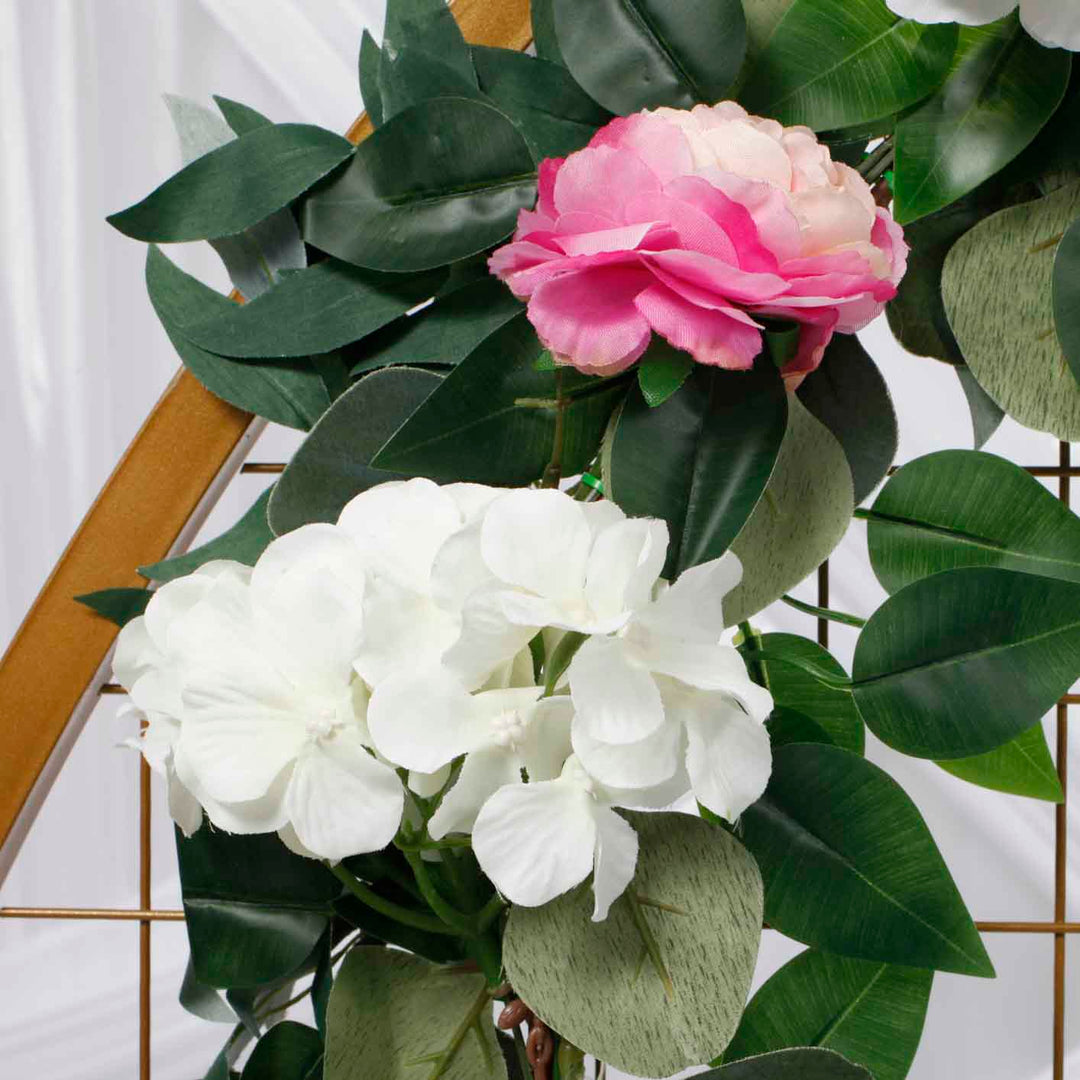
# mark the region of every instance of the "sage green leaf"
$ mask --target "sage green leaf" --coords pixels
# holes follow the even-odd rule
[[[864,724],[849,692],[821,682],[803,668],[784,662],[784,658],[810,664],[841,680],[847,677],[845,669],[826,649],[810,639],[793,634],[771,633],[760,637],[759,648],[769,653],[769,658],[754,662],[764,671],[765,681],[777,706],[803,715],[824,730],[834,744],[852,752],[862,754],[865,744]]]
[[[555,1031],[608,1065],[639,1076],[664,1076],[719,1055],[736,1029],[750,985],[761,933],[761,879],[753,860],[733,835],[700,819],[674,813],[625,813],[641,840],[635,878],[603,922],[592,923],[592,890],[581,887],[539,908],[513,907],[504,934],[504,959],[508,978],[519,996]]]
[[[176,132],[181,151],[181,161],[184,166],[213,150],[235,139],[235,133],[221,115],[194,101],[177,95],[165,93],[163,98]]]
[[[550,157],[564,157],[586,145],[598,129],[613,119],[612,114],[596,103],[577,83],[564,67],[514,50],[474,46],[472,53],[482,91],[519,126],[538,161]]]
[[[208,562],[221,559],[236,561],[252,567],[274,537],[267,520],[267,508],[273,490],[272,486],[261,494],[253,505],[233,527],[220,536],[199,547],[179,556],[139,568],[139,573],[151,580],[164,583],[193,572]]]
[[[275,1025],[261,1037],[255,1046],[242,1072],[242,1080],[322,1080],[323,1043],[318,1031],[305,1025],[289,1020],[284,1020]]]
[[[860,635],[854,659],[853,690],[858,707],[871,731],[893,748],[913,756],[940,760],[970,757],[1002,746],[1038,722],[1080,675],[1080,584],[997,568],[973,567],[943,572],[914,582],[891,597],[872,617]]]
[[[933,978],[933,971],[833,955],[810,949],[784,965],[756,992],[724,1057],[726,1063],[793,1046],[816,1046],[836,1051],[852,1063],[865,1066],[876,1080],[905,1080],[922,1036]]]
[[[311,956],[330,923],[331,903],[341,890],[338,881],[321,863],[292,854],[275,835],[234,836],[205,825],[189,839],[177,832],[177,845],[185,915],[195,977],[206,986],[224,988],[250,988],[276,981],[297,972]]]
[[[743,580],[724,600],[724,616],[729,626],[747,620],[808,577],[830,554],[846,533],[854,508],[852,476],[843,449],[835,437],[793,395],[789,397],[789,422],[773,473],[762,497],[731,546],[743,564]]]
[[[153,594],[145,588],[109,588],[81,595],[72,598],[77,602],[89,608],[99,615],[121,627],[143,614]]]
[[[1059,341],[1074,378],[1080,383],[1080,222],[1074,221],[1067,230],[1057,246],[1053,272],[1053,300],[1055,324]]]
[[[1042,724],[1037,724],[997,749],[973,757],[937,762],[945,771],[968,782],[993,790],[1058,803],[1064,802],[1064,792],[1048,746]]]
[[[375,373],[360,381],[338,399],[318,422],[285,469],[270,498],[268,513],[270,526],[278,536],[311,522],[335,522],[343,508],[354,496],[379,483],[400,479],[401,475],[370,467],[373,456],[441,383],[441,376],[411,368],[399,368]]]
[[[686,569],[723,555],[754,510],[773,472],[784,436],[789,407],[779,373],[769,360],[763,358],[752,371],[724,371],[698,365],[681,388],[659,407],[650,407],[640,389],[632,389],[613,434],[609,470],[605,473],[606,494],[630,515],[663,518],[669,526],[670,542],[665,576],[672,577]]]
[[[874,1080],[866,1069],[849,1062],[841,1056],[831,1051],[815,1048],[797,1048],[784,1050],[746,1059],[699,1075],[696,1080]]]
[[[375,467],[440,480],[520,486],[540,479],[553,455],[557,415],[556,400],[558,380],[570,380],[570,373],[535,370],[534,361],[544,351],[524,313],[491,335],[458,365],[371,461]],[[597,453],[610,416],[625,390],[623,383],[592,380],[589,390],[571,398],[564,410],[562,473],[568,477],[584,470]]]
[[[774,751],[773,771],[765,796],[742,815],[738,834],[758,862],[765,884],[765,917],[770,926],[798,941],[843,956],[990,977],[993,969],[975,925],[917,808],[896,782],[879,767],[841,748],[818,744],[780,746]]]
[[[356,375],[379,368],[402,364],[418,366],[455,366],[463,360],[489,336],[521,312],[524,307],[503,283],[492,277],[485,278],[437,298],[434,303],[413,315],[398,320],[365,340],[351,355],[356,358],[350,374]]]
[[[883,122],[882,134],[890,128],[892,117],[929,95],[944,79],[956,45],[957,31],[953,24],[927,26],[895,16],[881,0],[794,0],[757,58],[742,89],[739,100],[750,111],[788,125],[806,124],[816,131],[835,130]]]
[[[238,1020],[236,1015],[219,990],[205,985],[197,979],[192,961],[189,957],[179,993],[179,1002],[184,1009],[203,1020],[210,1022],[235,1024]]]
[[[178,312],[192,314],[200,309],[213,314],[232,302],[176,267],[158,248],[150,246],[146,267],[146,283],[151,302],[182,362],[208,390],[239,408],[290,427],[308,430],[331,403],[322,378],[306,358],[288,361],[250,362],[219,356],[199,348],[179,331],[171,321],[170,314]]]
[[[975,566],[992,566],[1080,583],[1080,519],[1025,470],[1004,459],[976,451],[948,450],[926,455],[904,466],[887,482],[868,514],[868,545],[872,568],[884,588],[892,594],[916,580],[945,570]]]
[[[676,349],[657,336],[638,365],[637,371],[639,388],[646,403],[652,408],[662,405],[686,382],[694,368],[694,360],[689,354]]]
[[[384,121],[384,116],[380,84],[381,49],[369,31],[365,29],[362,35],[358,65],[359,83],[363,105],[367,115],[374,127],[378,128]]]
[[[513,231],[519,211],[533,206],[536,196],[535,168],[529,147],[511,120],[490,105],[463,98],[446,98],[405,110],[380,128],[358,148],[348,168],[319,188],[303,204],[303,232],[306,240],[327,253],[370,269],[400,272],[417,271],[440,266],[471,256],[502,240]]]
[[[967,402],[971,416],[973,436],[973,445],[976,450],[981,449],[999,428],[1005,417],[1005,413],[983,389],[976,379],[967,364],[954,366]]]
[[[258,128],[268,126],[272,123],[267,117],[250,106],[219,95],[214,95],[213,99],[233,132],[240,137]]]
[[[897,419],[887,385],[873,360],[854,335],[837,335],[828,348],[821,366],[809,375],[798,390],[799,399],[812,415],[830,430],[842,447],[853,478],[855,505],[863,502],[886,476],[896,456],[899,436]]]
[[[663,106],[686,109],[700,103],[712,104],[723,99],[739,73],[746,51],[746,24],[740,0],[681,0],[677,5],[661,0],[592,0],[584,5],[573,0],[553,0],[554,18],[559,49],[573,77],[594,99],[613,113],[627,115],[644,108]]]
[[[491,1020],[491,1000],[484,976],[457,969],[433,965],[417,957],[387,949],[361,948],[350,951],[337,977],[329,1000],[324,1080],[355,1080],[369,1077],[381,1080],[415,1080],[419,1076],[437,1076],[442,1080],[506,1080],[507,1074]]]
[[[139,203],[106,219],[119,231],[135,239],[158,243],[211,239],[239,233],[286,206],[318,182],[354,152],[351,144],[339,135],[311,125],[283,124],[259,127],[192,162]]]
[[[1070,371],[1055,332],[1052,290],[1055,242],[1080,213],[1080,183],[1073,183],[1040,200],[1000,211],[974,227],[959,240],[947,256],[942,281],[942,293],[950,324],[973,376],[994,401],[1019,423],[1066,440],[1080,440],[1080,386]]]
[[[962,27],[950,75],[933,98],[898,121],[895,134],[896,157],[894,187],[896,219],[903,225],[949,205],[1003,168],[1033,140],[1064,99],[1071,68],[1071,53],[1045,48],[1025,33],[1015,14],[985,27]]]

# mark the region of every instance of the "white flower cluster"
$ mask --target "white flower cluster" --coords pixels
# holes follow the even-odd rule
[[[517,904],[541,905],[594,874],[595,918],[601,919],[634,875],[637,835],[612,807],[661,808],[688,794],[730,821],[762,794],[770,771],[769,694],[751,681],[738,651],[720,644],[723,598],[742,574],[733,554],[689,571],[670,587],[659,579],[669,540],[664,522],[628,518],[609,501],[583,503],[554,490],[510,490],[418,480],[380,485],[354,498],[336,524],[310,524],[271,543],[254,568],[218,561],[158,589],[144,614],[121,632],[114,663],[116,674],[148,721],[140,746],[150,763],[167,777],[171,813],[187,834],[200,827],[203,809],[216,827],[241,835],[274,831],[298,853],[330,860],[381,849],[395,838],[407,809],[402,775],[417,795],[442,798],[428,825],[431,839],[469,833],[479,863],[504,896]],[[545,691],[536,672],[538,634],[550,674],[553,657],[574,655],[567,671]]]

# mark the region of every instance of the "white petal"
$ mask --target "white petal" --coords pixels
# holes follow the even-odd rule
[[[1073,51],[1080,51],[1080,7],[1072,0],[1021,0],[1021,21],[1028,33],[1043,45],[1050,47],[1060,47]]]
[[[728,552],[719,559],[694,567],[686,571],[650,605],[637,614],[636,620],[652,634],[677,640],[693,641],[705,644],[714,644],[719,641],[724,629],[723,598],[740,582],[742,574],[741,562],[733,552]]]
[[[618,638],[593,637],[586,641],[573,659],[569,671],[571,694],[577,715],[593,739],[608,743],[631,743],[639,741],[658,729],[665,719],[659,691],[649,671],[635,663],[625,642]]]
[[[887,7],[902,17],[929,24],[954,21],[966,25],[983,25],[1003,17],[1016,8],[1016,0],[886,0]],[[1057,4],[1063,0],[1052,0]]]
[[[595,539],[605,530],[626,520],[626,514],[612,501],[605,499],[600,499],[592,502],[579,503],[586,520]]]
[[[473,828],[473,849],[483,870],[506,898],[524,906],[541,906],[585,880],[593,868],[597,833],[595,800],[580,785],[561,779],[540,783],[503,786],[483,806]]]
[[[312,569],[322,569],[347,584],[359,595],[363,595],[366,579],[360,559],[360,552],[351,535],[337,526],[324,523],[316,523],[303,526],[274,540],[259,558],[252,572],[250,586],[255,604],[265,599],[272,599],[275,587],[279,581],[300,566]]]
[[[672,809],[674,804],[692,791],[690,779],[683,759],[673,777],[654,787],[643,789],[625,789],[604,785],[598,792],[598,796],[607,804],[628,809],[649,810]]]
[[[264,795],[257,799],[233,803],[215,800],[200,786],[197,776],[190,770],[179,747],[173,763],[179,781],[202,806],[213,826],[234,834],[245,835],[275,832],[286,823],[285,795],[292,773],[291,765],[282,771]]]
[[[505,747],[489,747],[472,752],[466,757],[457,781],[445,796],[429,823],[429,831],[432,838],[438,840],[453,832],[467,833],[471,831],[480,809],[489,798],[502,787],[521,782],[517,756]]]
[[[624,789],[649,789],[663,783],[673,777],[680,768],[685,752],[682,724],[675,722],[665,722],[642,740],[632,743],[612,744],[595,739],[585,725],[576,720],[572,730],[574,752],[590,774],[606,786]]]
[[[147,670],[129,686],[129,693],[132,703],[140,710],[149,716],[160,715],[176,720],[182,715],[183,708],[181,694],[183,683],[182,670],[178,664],[164,661],[161,666]]]
[[[459,612],[472,594],[482,587],[496,580],[482,557],[480,546],[482,522],[478,521],[453,535],[440,547],[433,564],[430,587],[432,598],[443,608],[451,612]]]
[[[203,824],[203,808],[196,798],[183,784],[170,764],[167,769],[166,777],[167,793],[167,803],[170,815],[185,837],[191,837]]]
[[[115,680],[129,690],[141,675],[151,666],[162,663],[164,658],[149,636],[144,616],[139,616],[126,624],[119,632],[113,657],[113,671]]]
[[[540,700],[531,712],[524,740],[520,748],[521,761],[526,769],[531,782],[550,780],[559,776],[571,751],[571,725],[574,713],[572,702],[568,697],[562,696]]]
[[[470,525],[482,518],[493,500],[506,493],[508,489],[469,483],[460,482],[444,485],[441,490],[453,500],[461,515],[464,524]]]
[[[598,618],[609,618],[645,605],[648,601],[665,562],[668,543],[668,530],[665,522],[646,519],[635,519],[622,522],[603,531],[596,539],[589,558],[586,576],[585,597],[590,611]]]
[[[467,687],[476,688],[485,684],[497,668],[513,658],[526,646],[536,632],[536,626],[512,624],[506,617],[500,600],[500,591],[481,589],[470,598],[463,611],[460,637],[447,648],[442,658],[443,665],[455,672]]]
[[[634,876],[639,847],[638,837],[629,823],[609,808],[600,808],[596,816],[597,834],[594,861],[594,912],[591,921],[598,922],[607,918],[611,905],[629,886]]]
[[[761,722],[767,719],[773,708],[773,700],[768,691],[754,683],[750,677],[743,656],[733,647],[718,645],[713,646],[652,640],[643,652],[643,660],[655,674],[676,679],[692,687],[711,692],[721,691],[739,701],[749,713]]]
[[[317,855],[301,843],[292,825],[287,823],[277,830],[278,835],[284,845],[293,853],[305,858],[318,859]]]
[[[435,796],[443,789],[451,773],[451,765],[447,764],[434,772],[420,772],[413,770],[409,772],[408,781],[409,790],[423,798],[430,798]]]

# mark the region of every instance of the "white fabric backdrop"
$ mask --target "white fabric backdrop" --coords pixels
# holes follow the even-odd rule
[[[103,216],[140,198],[178,166],[178,155],[160,94],[170,91],[205,101],[215,92],[252,104],[276,120],[306,120],[344,131],[360,108],[354,59],[362,27],[380,28],[382,0],[0,0],[0,238],[0,344],[7,380],[0,408],[0,648],[6,644],[93,497],[175,369],[176,360],[148,305],[142,283],[143,248],[108,229]],[[136,1074],[137,931],[133,925],[35,923],[0,921],[0,1074],[47,1080],[109,1080]],[[0,895],[0,905],[134,906],[137,895],[137,768],[134,756],[114,746],[127,732],[115,718],[117,702],[106,700],[93,715]],[[1052,917],[1053,809],[1045,805],[984,792],[875,744],[869,754],[897,777],[923,811],[976,918],[1042,920]],[[1049,1080],[1052,944],[1049,938],[997,935],[988,944],[1000,977],[994,982],[939,975],[913,1079]],[[881,322],[864,335],[893,388],[902,428],[901,462],[946,445],[964,445],[970,430],[958,381],[944,366],[904,355]],[[154,1075],[161,1080],[201,1077],[226,1031],[190,1017],[175,1002],[187,952],[182,925],[154,927]],[[863,529],[856,524],[834,562],[833,606],[868,615],[883,597],[867,566]],[[174,908],[179,900],[170,828],[159,808],[155,820],[154,905]],[[1007,423],[988,448],[1024,464],[1056,462],[1056,443]],[[206,527],[209,536],[231,524],[265,484],[265,477],[237,479]],[[1080,1072],[1080,944],[1072,943],[1069,1061]],[[221,288],[226,280],[210,251],[193,246],[176,252],[186,267]],[[759,981],[800,948],[770,932],[763,945]],[[271,429],[254,454],[261,460],[281,459],[297,441],[292,433]],[[1080,816],[1074,813],[1070,917],[1080,919]],[[813,621],[780,608],[759,622],[813,634]],[[836,627],[834,650],[847,662],[854,634]],[[1080,740],[1074,738],[1073,773],[1080,776]],[[799,594],[813,600],[809,582]]]

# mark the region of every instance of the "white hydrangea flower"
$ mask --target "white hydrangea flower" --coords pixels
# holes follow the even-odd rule
[[[924,23],[957,22],[964,25],[981,26],[1005,17],[1018,7],[1016,0],[886,0],[888,7],[898,15]],[[1073,0],[1021,0],[1019,6],[1021,23],[1031,36],[1047,47],[1058,47],[1080,52],[1080,5]]]

